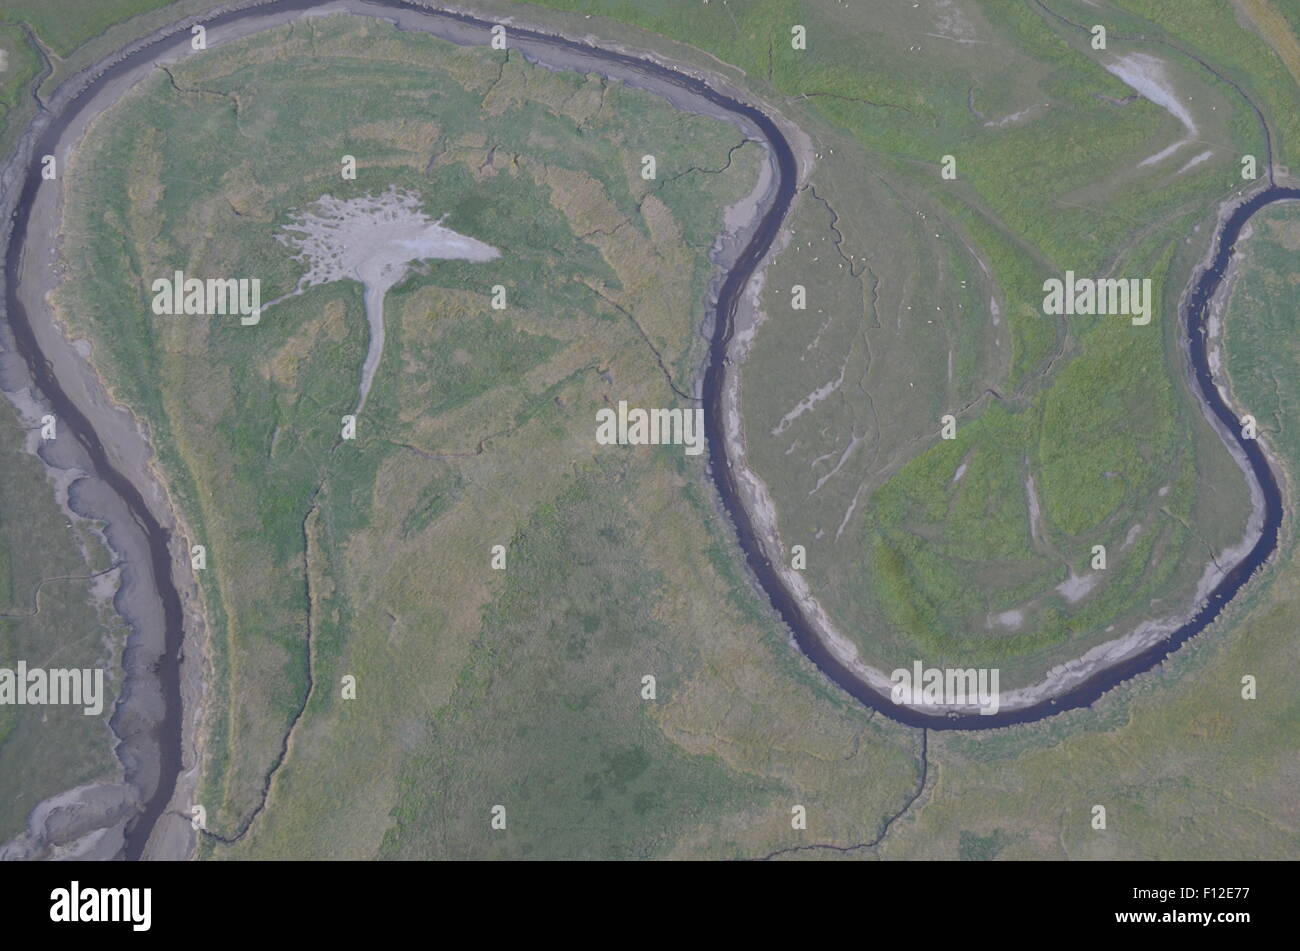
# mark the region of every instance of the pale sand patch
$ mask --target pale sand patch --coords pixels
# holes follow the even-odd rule
[[[292,293],[270,303],[264,310],[283,299],[303,293],[308,287],[348,279],[362,283],[370,337],[369,349],[363,366],[356,413],[362,410],[381,357],[384,341],[383,302],[388,290],[403,279],[412,263],[433,259],[454,259],[481,262],[501,257],[496,248],[443,226],[423,213],[417,195],[391,188],[384,193],[343,200],[327,195],[319,199],[310,210],[299,212],[276,239],[299,252],[296,257],[309,265]]]
[[[1073,603],[1082,598],[1094,588],[1098,580],[1097,575],[1091,573],[1086,575],[1076,575],[1072,569],[1067,580],[1056,586],[1055,590],[1063,596],[1068,602]]]
[[[1000,613],[994,617],[994,621],[1000,626],[1012,630],[1017,630],[1023,625],[1024,619],[1023,611],[1013,609]]]
[[[1016,112],[997,119],[991,119],[984,122],[984,126],[990,128],[1000,128],[1012,125],[1028,118],[1036,118],[1047,110],[1047,103],[1035,103]]]
[[[1198,135],[1198,127],[1184,104],[1179,100],[1177,91],[1166,73],[1164,61],[1154,56],[1143,53],[1131,53],[1105,65],[1106,69],[1124,82],[1145,98],[1169,112],[1186,128],[1187,136],[1141,161],[1140,166],[1152,165],[1171,155]]]
[[[790,424],[834,393],[843,383],[847,365],[847,361],[841,368],[838,378],[830,381],[823,386],[810,393],[782,418],[776,427],[771,431],[771,435],[778,436],[786,430]]]
[[[1032,538],[1036,545],[1040,542],[1045,533],[1040,531],[1041,521],[1041,508],[1034,479],[1031,472],[1026,474],[1025,486],[1030,517],[1030,525]]]
[[[1185,172],[1209,159],[1214,154],[1212,150],[1206,150],[1195,156],[1183,165],[1179,170],[1177,174],[1181,175]]]

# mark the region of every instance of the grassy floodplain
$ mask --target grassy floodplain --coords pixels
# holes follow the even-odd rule
[[[1264,152],[1258,120],[1235,92],[1157,44],[1126,47],[1158,53],[1180,71],[1180,89],[1196,103],[1212,159],[1176,176],[1197,148],[1148,173],[1136,164],[1179,134],[1174,120],[1100,68],[1074,32],[1055,26],[1026,3],[901,4],[885,11],[836,2],[711,4],[680,18],[666,4],[546,0],[540,6],[601,15],[606,36],[652,45],[651,30],[696,48],[744,70],[745,81],[812,130],[821,153],[812,181],[819,198],[796,209],[795,241],[769,272],[769,359],[744,370],[777,399],[749,410],[749,432],[767,433],[798,402],[848,368],[845,385],[820,407],[838,412],[819,427],[846,436],[838,445],[824,438],[812,459],[868,433],[868,423],[898,430],[869,464],[908,474],[875,491],[888,500],[937,504],[965,541],[976,523],[991,537],[975,545],[1008,551],[1009,523],[1023,553],[1030,517],[1016,478],[1047,449],[1067,481],[1095,471],[1085,454],[1072,474],[1070,441],[1041,439],[1048,389],[1089,408],[1153,391],[1174,404],[1174,452],[1160,462],[1173,477],[1147,506],[1166,523],[1160,546],[1189,554],[1177,574],[1185,579],[1207,546],[1236,540],[1245,517],[1237,470],[1188,402],[1173,351],[1173,303],[1203,252],[1214,202],[1243,188],[1234,159]],[[1261,586],[1193,647],[1087,711],[987,736],[930,735],[931,790],[890,833],[883,857],[1294,857],[1296,820],[1288,793],[1297,737],[1294,692],[1284,689],[1254,703],[1239,699],[1242,673],[1293,668],[1296,564],[1290,547]],[[1120,3],[1048,2],[1052,9],[1080,22],[1102,22],[1180,45],[1238,83],[1264,111],[1279,164],[1296,168],[1297,85],[1284,79],[1284,60],[1300,25],[1290,4],[1251,0],[1230,4]],[[1162,356],[1115,326],[1078,327],[1096,347],[1067,390],[1056,377],[1082,349],[1038,310],[1042,277],[1090,259],[1115,272],[1161,276]],[[1262,420],[1284,420],[1296,368],[1259,373],[1256,360],[1290,360],[1286,266],[1274,261],[1271,309],[1260,312],[1243,286],[1226,317],[1234,393]],[[959,427],[959,442],[984,444],[959,485],[983,469],[988,492],[937,492],[940,471],[955,474],[957,447],[938,441],[938,415],[979,397],[985,384],[1031,397],[1037,406],[1025,410],[985,396],[973,415],[992,417]],[[964,183],[967,154],[944,139],[964,124],[1002,164],[981,165],[978,191]],[[827,572],[814,587],[856,605],[880,594],[868,570],[837,581]],[[1168,422],[1144,411],[1140,430],[1111,408],[1116,450],[1129,430],[1169,438]],[[822,515],[790,517],[795,528],[834,533],[851,499],[842,497]],[[1040,97],[1055,110],[1068,102],[1078,122],[1041,126],[1047,110],[998,126]],[[793,475],[781,504],[803,513],[816,478]],[[786,44],[790,23],[814,23],[806,58],[796,59]],[[807,314],[791,315],[788,288],[797,279],[818,291]],[[1065,513],[1100,512],[1107,497],[1061,494]],[[1091,805],[1104,802],[1120,828],[1101,835],[1087,825]],[[788,441],[772,449],[765,477],[779,493]],[[809,564],[842,563],[864,536],[846,531],[839,550]],[[939,155],[959,155],[958,182],[938,180]],[[810,351],[792,362],[789,339],[809,345],[821,330],[822,362]],[[876,484],[853,471],[864,521]],[[844,626],[877,644],[890,628],[874,623]],[[1090,197],[1082,204],[1059,187],[1063,173]],[[904,322],[909,308],[926,313],[926,335]],[[979,45],[933,35],[958,32],[964,19]],[[1195,525],[1201,539],[1187,538],[1165,511]],[[908,358],[891,339],[905,332],[918,356]],[[1115,514],[1143,505],[1139,492],[1128,492]],[[1029,583],[1029,591],[1066,576],[1055,558],[1055,575]],[[804,380],[789,380],[790,367],[812,363]],[[880,387],[890,373],[916,385]],[[1262,28],[1286,18],[1290,33]],[[835,69],[831,49],[854,67]],[[984,327],[971,333],[971,310]]]
[[[167,5],[170,0],[95,0],[88,2],[81,0],[7,0],[0,12],[0,22],[27,24],[57,56],[64,57],[111,26],[141,14],[156,10]]]
[[[863,5],[828,2],[709,5],[675,18],[669,4],[560,0],[542,6],[605,15],[680,39],[740,68],[754,88],[783,106],[811,131],[820,157],[792,218],[793,239],[769,269],[763,306],[768,317],[746,366],[746,426],[752,461],[775,495],[785,543],[807,546],[809,584],[867,660],[888,670],[920,658],[930,664],[1000,665],[1007,684],[1022,684],[1143,620],[1188,603],[1208,556],[1240,540],[1249,508],[1244,481],[1188,394],[1176,344],[1176,301],[1204,247],[1214,206],[1241,189],[1240,155],[1266,153],[1260,121],[1231,79],[1262,109],[1281,164],[1297,153],[1296,92],[1280,55],[1260,33],[1232,24],[1227,4],[1183,20],[1167,4],[991,3]],[[1055,318],[1042,314],[1042,281],[1065,273],[1152,279],[1155,319],[1144,328],[1115,317]],[[1111,71],[1146,63],[1186,112],[1196,131]],[[1108,50],[1091,50],[1088,33],[1065,22],[1109,25]],[[811,289],[806,312],[790,308],[795,283]],[[807,50],[791,49],[791,25],[807,27]],[[957,417],[957,439],[940,440],[941,417]],[[1096,545],[1107,549],[1106,571],[1090,570]],[[944,155],[956,159],[955,180],[939,176]],[[1179,141],[1168,158],[1146,161]]]
[[[11,116],[22,104],[32,80],[38,75],[40,66],[37,55],[22,28],[16,24],[0,22],[0,135],[7,127]]]
[[[1048,390],[1059,387],[1058,372],[1085,350],[1063,326],[1038,312],[1041,278],[1073,266],[1077,271],[1095,261],[1131,274],[1134,267],[1162,275],[1158,323],[1167,348],[1173,333],[1171,304],[1205,241],[1208,207],[1241,186],[1234,158],[1242,151],[1263,154],[1257,121],[1231,89],[1187,66],[1174,53],[1144,45],[1131,48],[1161,53],[1198,103],[1214,156],[1182,175],[1174,175],[1196,148],[1147,173],[1136,163],[1180,134],[1178,123],[1090,61],[1080,37],[1019,3],[954,4],[965,20],[986,31],[976,46],[932,36],[942,10],[909,2],[864,22],[854,3],[755,2],[695,8],[683,16],[679,3],[548,0],[538,5],[485,4],[501,11],[553,16],[542,7],[579,11],[568,23],[634,44],[660,48],[659,40],[619,24],[635,24],[690,44],[674,51],[709,68],[715,56],[744,70],[744,84],[777,102],[811,132],[820,149],[813,194],[797,208],[795,226],[809,246],[794,244],[769,272],[770,315],[788,313],[788,287],[797,278],[816,288],[830,358],[809,363],[805,378],[791,380],[788,342],[780,364],[775,344],[804,330],[789,320],[773,322],[769,366],[779,368],[762,375],[772,405],[754,410],[750,429],[769,428],[810,392],[834,378],[847,354],[847,380],[876,367],[868,389],[887,410],[871,467],[883,470],[869,479],[844,467],[864,487],[856,510],[860,519],[875,491],[924,515],[933,505],[947,506],[953,534],[936,545],[950,572],[973,526],[1002,526],[1009,507],[1028,530],[1030,512],[1014,490],[1017,476],[1044,464],[1038,450],[1058,451],[1058,470],[1082,481],[1091,469],[1075,471],[1056,443],[1041,439]],[[469,588],[482,607],[453,620],[457,634],[440,618],[420,644],[405,625],[380,625],[386,642],[371,632],[340,662],[327,653],[321,683],[379,650],[370,670],[388,678],[396,667],[426,661],[435,645],[451,662],[431,676],[409,671],[382,688],[385,716],[401,711],[405,731],[384,730],[359,708],[343,709],[335,691],[318,719],[312,706],[279,779],[272,809],[238,849],[216,849],[210,855],[453,854],[458,849],[538,854],[562,845],[570,854],[755,854],[793,842],[786,803],[793,798],[815,803],[811,837],[848,844],[873,837],[882,815],[901,806],[913,792],[917,773],[910,734],[875,726],[824,688],[762,614],[736,569],[724,535],[691,527],[676,481],[695,478],[682,460],[644,450],[628,454],[638,462],[604,477],[614,494],[554,494],[555,511],[519,504],[500,521],[513,539],[512,525],[544,546],[601,527],[616,540],[626,530],[627,511],[618,507],[635,489],[665,491],[674,503],[635,523],[639,541],[661,539],[651,561],[687,590],[719,592],[715,599],[688,604],[656,587],[649,609],[671,618],[702,615],[690,628],[655,628],[654,640],[667,636],[674,658],[683,637],[699,652],[686,666],[690,693],[677,692],[667,714],[660,705],[636,738],[666,738],[671,747],[643,743],[640,753],[628,750],[626,723],[591,725],[610,709],[612,690],[596,690],[597,707],[573,695],[542,729],[536,711],[555,709],[532,701],[548,684],[572,682],[570,661],[533,636],[530,655],[517,646],[527,635],[544,627],[564,637],[574,625],[553,619],[575,602],[573,587],[615,585],[635,561],[626,545],[601,538],[583,572],[551,560],[530,563],[530,574],[487,578],[498,583],[489,597],[478,574]],[[1284,684],[1263,680],[1260,702],[1238,699],[1242,672],[1286,670],[1295,667],[1292,602],[1298,569],[1289,547],[1273,581],[1161,670],[1108,697],[1097,708],[1036,726],[980,737],[930,736],[928,787],[903,821],[895,823],[882,851],[886,857],[1295,856],[1293,779],[1297,708]],[[1286,36],[1263,30],[1271,15],[1288,18],[1292,35],[1300,32],[1296,15],[1285,3],[1200,4],[1196,16],[1179,16],[1180,3],[1127,2],[1103,7],[1060,1],[1047,5],[1075,20],[1128,17],[1120,32],[1148,32],[1178,43],[1229,74],[1265,110],[1279,163],[1296,167],[1295,88],[1276,77],[1286,67]],[[1072,387],[1057,393],[1087,400],[1089,380],[1104,382],[1117,370],[1126,400],[1144,392],[1166,393],[1179,415],[1173,421],[1174,444],[1184,457],[1163,461],[1177,494],[1146,500],[1169,518],[1159,543],[1188,554],[1175,573],[1189,578],[1205,546],[1178,535],[1172,515],[1206,533],[1207,544],[1231,540],[1244,521],[1241,495],[1230,491],[1236,473],[1215,437],[1190,419],[1175,361],[1128,361],[1131,338],[1099,322],[1092,353],[1112,355],[1123,366],[1087,363]],[[294,345],[278,349],[279,401],[301,388],[304,402],[327,391],[337,397],[324,414],[342,413],[366,346],[358,289],[338,285],[315,291],[313,305],[284,324],[311,328]],[[1287,386],[1295,389],[1289,350],[1268,335],[1286,326],[1285,297],[1275,296],[1273,310],[1257,310],[1258,301],[1286,291],[1285,264],[1261,272],[1236,297],[1229,315],[1229,366],[1237,359],[1234,390],[1263,421],[1285,411]],[[439,524],[489,473],[505,486],[498,509],[512,504],[519,471],[484,458],[504,441],[488,441],[480,453],[475,434],[460,443],[471,456],[427,461],[415,499],[392,501],[401,531],[418,533]],[[278,741],[264,698],[273,695],[281,724],[295,709],[303,611],[286,594],[280,669],[253,670],[239,685],[253,701],[242,725],[266,744],[252,756],[266,762]],[[484,843],[481,813],[459,807],[485,790],[501,788],[501,776],[533,776],[520,787],[583,788],[576,795],[539,796],[552,810],[574,799],[603,804],[540,818],[537,800],[525,806],[529,839],[524,842],[512,807],[510,835]],[[987,397],[963,417],[959,439],[1008,448],[1009,462],[990,450],[971,460],[959,487],[977,475],[985,492],[936,492],[952,443],[939,443],[937,415],[979,397],[987,383],[1017,406]],[[172,394],[182,391],[179,379],[217,380],[256,347],[234,356],[206,342],[196,359],[178,333],[140,367],[169,368]],[[259,516],[240,514],[251,496],[248,484],[279,485],[285,469],[254,469],[257,478],[231,476],[254,451],[204,480],[216,500],[208,508],[215,522],[238,517],[244,533],[260,532]],[[222,759],[230,739],[214,736],[209,800],[226,804],[214,825],[229,831],[251,798],[259,763],[231,768]],[[260,553],[237,579],[232,596],[245,600],[242,633],[229,634],[221,596],[207,577],[208,602],[224,636],[259,652]],[[1001,585],[1004,599],[1024,577],[1025,600],[1063,576],[1067,557],[1026,557],[1026,545],[1008,545],[1009,533],[990,532],[986,550],[1008,553],[1028,570]],[[869,566],[839,579],[821,576],[818,591],[838,592],[840,611],[866,604],[881,612],[888,601]],[[197,482],[177,448],[170,417],[142,414],[157,428],[172,485],[190,482],[184,515],[202,528]],[[511,647],[533,670],[514,668],[511,679],[461,680],[466,643],[482,644],[482,663],[499,663]],[[1031,135],[1032,125],[1052,116],[1040,110],[1005,126],[986,126],[1010,117],[1040,98],[1086,112],[1088,135],[1065,122]],[[653,790],[683,789],[682,800],[698,806],[704,791],[717,795],[687,820],[654,836],[663,816]],[[873,532],[928,536],[922,518],[845,530],[844,551],[871,552]],[[464,600],[453,569],[431,586],[420,563],[404,569],[450,607]],[[310,523],[311,541],[283,554],[323,564],[328,506]],[[824,428],[868,436],[860,421],[875,418],[861,398]],[[607,344],[610,353],[626,347],[627,379],[651,387],[641,350],[620,338]],[[793,523],[835,529],[854,492]],[[791,22],[817,23],[806,57],[796,59],[784,44]],[[1092,802],[1107,803],[1116,830],[1102,836],[1088,829]],[[547,737],[575,737],[560,765],[540,763]],[[938,156],[955,151],[959,158],[959,180],[944,187],[937,180]],[[813,483],[792,465],[785,505],[800,502]],[[394,343],[397,318],[390,315],[385,371],[420,335]],[[366,628],[352,619],[319,642],[329,651]],[[395,167],[414,175],[427,155],[394,147]],[[1062,196],[1043,171],[1073,173],[1079,194]],[[334,362],[294,359],[303,346],[335,346]],[[1127,492],[1115,510],[1115,524],[1142,508],[1140,492]],[[466,366],[435,345],[424,352],[442,371]],[[318,180],[340,195],[332,154],[322,159]],[[608,654],[601,658],[570,651],[583,671],[617,664]],[[233,529],[217,527],[227,551],[242,554],[247,544]],[[941,332],[918,333],[907,308],[926,312]],[[1057,496],[1078,512],[1101,511],[1094,497]],[[235,386],[202,390],[175,413],[183,417],[209,393],[221,396]],[[339,599],[333,577],[315,574],[325,601]],[[1029,669],[1041,663],[1043,647],[1021,639]],[[566,591],[561,606],[527,595],[546,588]],[[833,57],[824,27],[852,23],[859,33],[834,35]],[[259,227],[277,220],[288,200],[260,211]],[[394,486],[407,492],[400,478],[371,494],[388,502]],[[983,142],[985,160],[972,166],[966,148]],[[1062,135],[1072,145],[1063,154],[1042,147]],[[489,321],[502,318],[478,300],[474,316]],[[969,123],[969,136],[953,145],[948,130]],[[408,548],[386,546],[382,557],[396,564]],[[496,593],[505,592],[515,616],[496,610]],[[1053,528],[1052,543],[1087,551]],[[306,512],[284,504],[282,527]],[[709,524],[708,502],[692,500],[700,521]],[[473,366],[457,380],[458,393],[483,386],[467,382]],[[439,406],[462,398],[429,388]],[[1276,446],[1285,436],[1285,426],[1264,429]],[[189,452],[210,436],[195,425]],[[108,375],[119,389],[131,386],[131,375]],[[301,468],[320,474],[319,450]],[[652,458],[654,477],[631,476]],[[219,401],[209,414],[230,417],[234,411]],[[233,228],[239,221],[210,213],[210,220]],[[965,657],[997,643],[961,646]],[[429,543],[425,563],[433,563],[441,547]],[[150,402],[147,382],[138,386],[141,405]],[[836,560],[815,555],[813,572]],[[430,291],[427,298],[449,302],[453,295]],[[333,383],[308,390],[327,371]],[[1270,373],[1253,371],[1260,359],[1270,363]],[[899,377],[891,388],[880,387],[882,376]],[[1144,584],[1142,573],[1129,570],[1130,583]],[[720,193],[699,209],[721,207]],[[689,763],[665,754],[686,749]],[[267,243],[267,262],[283,250]],[[321,424],[324,442],[337,427]],[[1140,380],[1142,369],[1165,379]],[[862,627],[876,638],[886,627]],[[833,857],[833,852],[801,853],[808,857]],[[816,494],[829,498],[834,480]],[[543,399],[534,418],[550,412]],[[1254,33],[1239,30],[1243,23],[1257,24]],[[429,284],[453,287],[450,277]],[[512,308],[506,315],[513,323],[520,315]]]
[[[204,845],[211,856],[560,856],[749,855],[795,843],[789,808],[806,804],[822,835],[866,838],[911,795],[919,770],[909,732],[875,721],[822,683],[753,598],[703,488],[701,463],[672,448],[596,447],[595,410],[609,403],[676,406],[701,356],[708,257],[724,208],[754,188],[760,154],[730,126],[677,112],[655,97],[592,77],[547,72],[490,49],[464,49],[348,16],[273,30],[158,73],[99,121],[73,170],[64,249],[71,276],[57,295],[61,316],[88,340],[116,395],[149,422],[180,515],[209,549],[209,568],[200,575],[212,636],[212,706],[202,793],[212,829],[230,836],[252,812],[308,688],[308,630],[312,689],[263,813],[237,846]],[[172,273],[260,276],[267,301],[292,288],[300,267],[273,234],[315,197],[372,194],[392,186],[419,194],[430,214],[503,252],[493,263],[431,262],[388,294],[386,349],[354,442],[338,444],[339,418],[352,410],[367,337],[358,284],[326,284],[269,309],[255,328],[231,319],[158,318],[149,311],[148,279]],[[489,829],[489,809],[507,805],[507,835]],[[356,182],[340,178],[341,155],[358,157]],[[507,570],[491,570],[492,545],[507,546]],[[658,156],[656,180],[639,176],[644,153]],[[490,288],[505,284],[510,306],[491,309]],[[657,700],[641,699],[643,676],[656,676]],[[357,700],[341,698],[343,676],[357,677]]]
[[[1234,152],[1220,145],[1208,159],[1180,172],[1196,150],[1146,171],[1140,163],[1182,133],[1174,118],[1111,75],[1072,32],[1022,4],[968,10],[969,46],[928,40],[897,79],[927,94],[870,97],[905,104],[912,114],[835,99],[817,106],[838,128],[828,133],[824,155],[848,132],[878,169],[880,206],[858,210],[838,199],[833,181],[817,190],[840,218],[841,248],[827,229],[828,208],[810,207],[806,241],[774,265],[767,307],[785,331],[798,319],[779,295],[815,268],[861,272],[825,295],[822,322],[800,321],[807,377],[787,381],[785,401],[750,404],[751,437],[768,444],[756,463],[784,493],[783,515],[811,541],[809,571],[835,617],[871,660],[888,670],[917,658],[940,664],[999,666],[1012,685],[1034,682],[1049,668],[1189,597],[1207,554],[1238,540],[1246,520],[1245,486],[1188,397],[1175,349],[1176,303],[1192,260],[1184,239],[1233,188]],[[1041,313],[1042,281],[1070,270],[1083,274],[1151,278],[1158,300],[1150,327],[1111,317],[1053,318]],[[1180,62],[1167,58],[1167,76],[1201,105],[1194,114],[1209,141],[1257,144],[1244,106]],[[848,385],[768,441],[776,420],[846,366],[828,337],[841,320],[863,338],[847,366]],[[789,333],[773,332],[755,348],[756,372],[789,349]],[[935,66],[936,46],[953,50],[947,84],[920,75]],[[944,153],[957,158],[957,180],[942,181],[936,166]],[[950,413],[958,419],[956,440],[939,440],[940,418]],[[1108,550],[1106,572],[1089,570],[1095,545]],[[1147,52],[1115,42],[1111,56]],[[853,223],[871,223],[854,241]]]
[[[59,68],[75,51],[101,36],[113,26],[136,17],[168,6],[170,0],[98,0],[88,3],[83,0],[7,0],[0,10],[0,151],[6,151],[14,145],[13,133],[34,115],[36,105],[29,89],[41,71],[41,55],[50,60],[51,72],[60,72]]]
[[[1110,696],[1096,710],[1072,715],[1029,731],[1004,731],[990,737],[934,737],[931,754],[944,764],[931,801],[913,830],[881,853],[888,858],[960,857],[997,858],[1195,859],[1211,855],[1242,859],[1290,859],[1296,855],[1297,804],[1291,792],[1300,742],[1300,702],[1287,673],[1300,663],[1294,620],[1300,608],[1300,566],[1293,534],[1281,546],[1275,583],[1252,594],[1212,631],[1134,687],[1132,701]],[[1258,415],[1261,435],[1288,476],[1289,509],[1297,504],[1295,473],[1300,469],[1300,434],[1293,423],[1300,408],[1300,347],[1296,343],[1295,287],[1300,283],[1300,207],[1287,203],[1258,214],[1242,241],[1223,319],[1225,365],[1233,397]],[[1107,805],[1108,830],[1094,832],[1087,821],[1093,804]],[[1242,699],[1242,677],[1257,678],[1257,700]]]

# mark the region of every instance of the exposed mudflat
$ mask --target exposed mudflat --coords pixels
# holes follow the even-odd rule
[[[53,860],[109,860],[121,853],[124,845],[124,827],[139,807],[134,788],[128,784],[94,783],[73,788],[46,799],[34,808],[28,818],[28,829],[24,834],[0,846],[0,861]]]

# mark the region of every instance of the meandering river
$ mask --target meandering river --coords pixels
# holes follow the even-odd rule
[[[766,145],[775,174],[772,187],[737,246],[727,250],[711,316],[709,357],[700,392],[705,408],[711,477],[755,579],[806,655],[832,680],[867,706],[909,725],[939,729],[985,729],[1038,720],[1064,710],[1089,705],[1110,688],[1155,665],[1213,621],[1276,549],[1284,510],[1277,479],[1258,442],[1241,438],[1237,416],[1224,402],[1211,375],[1204,330],[1208,306],[1222,280],[1241,229],[1258,210],[1276,202],[1300,199],[1300,190],[1270,186],[1237,208],[1219,226],[1210,265],[1197,273],[1181,314],[1196,395],[1233,438],[1263,494],[1263,531],[1247,555],[1227,571],[1189,621],[1154,645],[1096,673],[1060,695],[993,715],[935,715],[898,705],[839,659],[764,551],[735,475],[724,419],[725,391],[731,375],[740,371],[728,356],[742,299],[780,232],[796,192],[799,170],[794,149],[769,114],[686,70],[619,51],[511,26],[509,46],[550,67],[601,73],[662,94],[679,107],[716,116],[737,125]],[[182,55],[189,43],[188,28],[147,42],[95,76],[74,99],[51,103],[51,112],[37,119],[5,256],[5,304],[9,328],[32,382],[88,456],[96,476],[123,501],[146,542],[152,589],[163,619],[159,657],[149,668],[162,708],[151,735],[158,766],[156,784],[126,834],[126,857],[138,859],[172,797],[184,763],[182,729],[184,718],[181,656],[185,640],[183,603],[170,546],[171,517],[157,509],[161,501],[137,483],[99,429],[102,409],[72,395],[80,391],[59,374],[72,365],[50,357],[38,331],[51,320],[46,312],[30,313],[20,284],[29,233],[39,231],[32,215],[42,183],[40,156],[55,153],[89,110],[102,110],[129,86],[125,78],[148,71],[159,58]],[[486,44],[493,22],[465,14],[413,8],[395,0],[282,0],[205,20],[212,41],[275,26],[305,12],[345,11],[394,19],[400,28],[422,30],[462,44]]]

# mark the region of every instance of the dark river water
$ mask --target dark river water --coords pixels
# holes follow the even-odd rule
[[[754,577],[807,656],[834,682],[866,705],[904,724],[935,729],[986,729],[1034,721],[1068,709],[1087,706],[1112,687],[1153,666],[1209,624],[1277,547],[1283,506],[1276,479],[1257,443],[1240,438],[1238,420],[1221,399],[1209,373],[1203,327],[1207,304],[1221,280],[1241,228],[1257,210],[1277,201],[1300,199],[1300,190],[1271,187],[1237,209],[1221,228],[1212,265],[1199,276],[1183,316],[1199,395],[1235,436],[1265,494],[1264,533],[1249,554],[1224,577],[1192,619],[1159,644],[1100,673],[1052,701],[990,716],[934,716],[896,705],[837,661],[823,644],[797,602],[763,554],[731,474],[722,413],[727,350],[741,294],[779,232],[796,192],[797,168],[793,151],[775,123],[759,109],[720,93],[701,80],[643,59],[511,26],[510,38],[640,73],[652,86],[672,85],[742,119],[762,134],[776,159],[777,179],[774,197],[720,285],[703,390],[711,476]],[[158,735],[162,779],[127,833],[126,857],[139,858],[155,824],[171,798],[182,763],[180,653],[183,640],[181,599],[172,577],[167,533],[150,511],[137,487],[113,468],[93,427],[66,395],[41,351],[17,295],[18,272],[33,200],[40,181],[39,156],[52,152],[61,134],[104,83],[190,40],[187,30],[136,51],[103,73],[49,125],[33,152],[37,159],[25,178],[5,263],[9,323],[38,389],[88,453],[99,476],[119,494],[146,533],[166,623],[166,653],[157,668],[167,712]],[[282,0],[205,21],[209,29],[248,17],[323,6],[324,0]],[[485,44],[492,22],[465,15],[420,10],[432,17],[483,31]],[[410,7],[395,0],[372,0],[373,5],[409,11]]]

